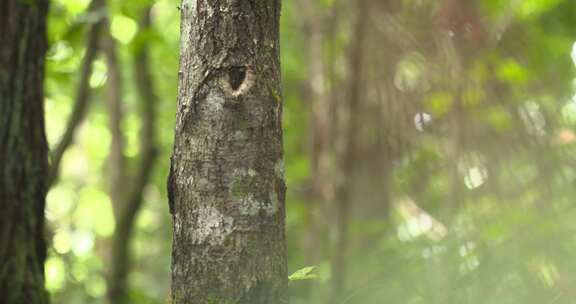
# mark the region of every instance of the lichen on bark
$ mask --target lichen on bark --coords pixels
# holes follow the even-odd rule
[[[287,282],[284,227],[285,189],[282,159],[283,155],[281,123],[282,105],[281,101],[278,34],[280,7],[280,0],[183,0],[181,7],[182,13],[178,104],[175,140],[168,188],[172,203],[174,230],[172,273],[172,303],[217,303],[262,304],[287,303]]]

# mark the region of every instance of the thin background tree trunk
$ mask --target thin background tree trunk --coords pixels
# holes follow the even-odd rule
[[[285,192],[281,121],[282,103],[280,90],[279,33],[280,0],[251,0],[233,1],[193,0],[182,2],[180,80],[175,142],[168,186],[174,228],[172,274],[172,303],[237,303],[256,304],[287,303],[287,279],[284,225],[285,211],[284,202]]]
[[[129,177],[130,183],[127,187],[122,180],[116,180],[116,186],[109,189],[115,205],[115,221],[116,227],[113,237],[108,282],[108,301],[112,304],[130,303],[128,276],[132,267],[131,250],[131,242],[136,218],[143,203],[144,190],[149,181],[153,171],[158,152],[156,140],[156,106],[158,102],[155,91],[155,87],[149,67],[149,46],[144,36],[151,26],[150,7],[146,7],[143,12],[138,39],[142,39],[142,44],[134,51],[134,72],[136,85],[139,96],[140,114],[142,125],[140,132],[140,148],[136,167],[133,173],[128,171],[125,165],[122,130],[120,122],[122,117],[121,108],[121,102],[122,98],[120,82],[113,84],[110,97],[111,106],[110,117],[112,123],[111,127],[116,138],[117,146],[111,148],[111,157],[112,165],[116,164],[115,170],[123,170],[114,173],[111,177],[120,178]],[[110,70],[114,70],[111,80],[120,78],[115,44],[109,44],[108,54]]]
[[[329,227],[328,223],[330,219],[328,211],[333,210],[335,183],[334,174],[336,170],[333,127],[335,123],[334,110],[336,104],[333,92],[334,88],[330,82],[334,77],[331,58],[324,55],[331,50],[329,45],[334,37],[332,31],[336,24],[335,13],[338,3],[332,3],[329,8],[315,1],[301,0],[296,3],[301,9],[299,20],[306,50],[305,61],[308,76],[303,83],[301,97],[304,103],[310,106],[311,112],[309,122],[310,128],[309,137],[310,179],[307,183],[306,204],[304,211],[305,227],[306,231],[303,238],[302,249],[306,265],[317,265],[328,255],[326,243]],[[305,289],[297,292],[309,302],[319,301],[322,296],[321,285],[315,281],[305,283]]]
[[[46,17],[48,9],[48,1],[39,0],[33,1],[5,0],[0,3],[0,207],[0,303],[6,304],[35,303],[48,303],[48,296],[44,289],[44,262],[46,255],[46,247],[43,234],[44,224],[44,212],[48,173],[48,154],[44,128],[43,91],[45,53],[47,48],[46,33]]]
[[[322,218],[318,216],[325,207],[327,202],[333,198],[332,162],[330,125],[331,103],[328,96],[325,63],[323,56],[323,45],[326,41],[323,25],[323,21],[328,19],[321,13],[322,9],[317,2],[302,0],[297,3],[303,12],[300,16],[300,22],[306,47],[305,61],[309,75],[302,87],[301,97],[305,103],[311,105],[309,151],[311,167],[307,205],[305,209],[306,231],[303,241],[303,248],[306,264],[311,265],[318,264],[322,258],[321,235]]]
[[[125,138],[122,126],[124,120],[123,79],[121,69],[121,63],[118,55],[116,42],[112,37],[110,33],[110,24],[108,16],[105,20],[106,34],[102,36],[102,44],[103,52],[106,57],[108,72],[106,107],[108,115],[109,125],[109,130],[111,134],[111,142],[106,167],[107,189],[114,207],[115,217],[118,218],[120,213],[124,194],[125,185],[123,182],[127,176],[126,171]]]
[[[349,49],[348,62],[348,71],[345,102],[341,106],[346,119],[342,121],[342,131],[345,135],[338,160],[342,178],[336,189],[334,224],[333,228],[334,244],[332,259],[332,301],[339,301],[346,292],[347,262],[349,220],[350,216],[351,184],[353,178],[357,143],[356,139],[359,132],[359,121],[358,116],[363,96],[362,92],[363,80],[364,47],[367,19],[367,0],[356,0],[354,8],[356,12]]]

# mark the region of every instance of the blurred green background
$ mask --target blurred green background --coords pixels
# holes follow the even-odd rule
[[[284,109],[285,172],[288,186],[286,223],[292,303],[323,303],[330,296],[333,263],[343,264],[345,288],[335,303],[539,303],[573,303],[576,298],[576,119],[576,2],[569,0],[496,0],[474,1],[442,0],[283,0],[281,37]],[[177,1],[107,1],[108,24],[99,36],[113,38],[122,82],[120,127],[127,170],[137,169],[142,121],[134,53],[145,45],[150,51],[150,72],[155,88],[156,142],[159,153],[132,230],[128,287],[132,303],[167,303],[170,283],[171,224],[165,187],[172,145],[178,78],[179,12]],[[89,78],[90,102],[69,149],[64,154],[59,180],[48,193],[49,256],[46,265],[46,282],[54,303],[105,303],[112,237],[116,231],[115,209],[108,186],[112,175],[109,165],[113,139],[109,116],[110,64],[99,52]],[[53,148],[64,132],[77,93],[88,29],[100,18],[98,12],[88,12],[89,0],[53,0],[51,5],[46,84],[46,121],[48,140]],[[143,29],[139,21],[149,8],[153,26]],[[338,234],[341,216],[348,224],[345,235]],[[119,188],[130,187],[131,179],[120,180]]]

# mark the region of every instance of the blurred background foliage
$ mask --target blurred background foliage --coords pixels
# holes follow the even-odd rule
[[[287,235],[292,303],[361,303],[539,303],[572,303],[576,296],[576,201],[576,47],[576,2],[569,0],[385,0],[284,0],[281,30],[284,110],[285,171],[288,185],[287,204]],[[154,89],[152,101],[155,166],[141,190],[142,201],[129,228],[129,257],[126,291],[132,303],[166,303],[169,294],[171,230],[165,187],[173,135],[178,74],[179,2],[167,0],[147,1],[52,0],[50,17],[46,85],[46,122],[49,141],[54,149],[68,129],[81,92],[82,76],[87,80],[85,111],[74,130],[73,143],[65,150],[58,179],[54,181],[47,200],[50,248],[46,269],[47,286],[55,303],[104,303],[109,290],[114,238],[123,222],[115,193],[134,187],[133,175],[118,173],[118,154],[125,172],[139,172],[146,135],[140,136],[147,123],[143,104],[139,50],[148,49],[148,70]],[[97,47],[88,75],[83,67],[90,50],[90,29],[102,22]],[[151,27],[141,21],[149,12]]]

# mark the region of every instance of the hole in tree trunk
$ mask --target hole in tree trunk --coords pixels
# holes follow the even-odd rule
[[[246,77],[246,67],[238,66],[234,66],[229,68],[228,77],[229,75],[229,84],[233,91],[237,91],[240,87],[244,81]]]

